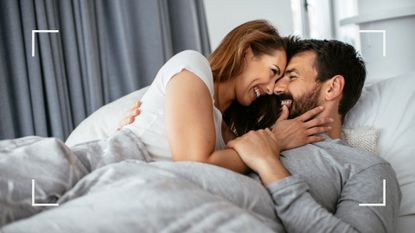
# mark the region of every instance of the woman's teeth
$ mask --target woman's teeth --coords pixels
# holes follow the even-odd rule
[[[254,87],[254,91],[256,95],[257,98],[260,97],[260,90],[256,87]]]

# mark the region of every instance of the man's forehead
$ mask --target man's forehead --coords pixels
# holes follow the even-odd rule
[[[310,69],[314,69],[315,64],[316,54],[314,51],[305,51],[296,54],[291,58],[287,66],[286,71],[288,71],[288,72],[293,70],[302,71]]]

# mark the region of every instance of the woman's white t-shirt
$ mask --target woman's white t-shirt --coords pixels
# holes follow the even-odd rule
[[[214,86],[213,77],[209,62],[203,55],[198,52],[190,50],[186,50],[177,54],[164,64],[157,74],[153,82],[141,100],[140,114],[133,123],[125,127],[133,131],[133,133],[141,139],[152,157],[155,161],[164,160],[171,160],[172,158],[168,141],[166,129],[165,109],[166,97],[166,88],[168,83],[173,76],[185,69],[193,73],[203,81],[207,87],[211,96],[214,105]],[[216,139],[216,143],[215,150],[224,149],[225,145],[221,132],[222,114],[213,104],[213,109],[212,116],[214,120]]]

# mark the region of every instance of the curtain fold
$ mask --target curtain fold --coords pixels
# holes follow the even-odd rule
[[[206,55],[210,54],[210,48],[203,1],[199,0],[70,0],[66,1],[52,0],[1,0],[0,5],[0,139],[13,138],[29,135],[50,136],[65,139],[77,124],[102,105],[151,83],[161,65],[173,55],[185,49],[194,49]],[[35,33],[35,57],[32,57],[32,30],[59,30],[59,33]]]

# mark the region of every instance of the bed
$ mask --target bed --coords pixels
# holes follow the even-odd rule
[[[348,115],[345,121],[344,130],[349,133],[348,142],[353,145],[374,149],[376,153],[391,163],[397,174],[402,194],[401,208],[397,233],[412,233],[415,228],[415,134],[415,71],[376,82],[364,87],[361,99]],[[67,139],[66,144],[71,145],[93,138],[98,139],[107,137],[117,128],[119,120],[132,105],[137,100],[144,94],[147,88],[143,88],[102,107],[80,124]]]
[[[168,232],[201,231],[276,232],[284,232],[281,224],[273,212],[272,201],[264,188],[257,181],[219,167],[203,164],[158,162],[154,164],[148,163],[145,150],[138,154],[121,151],[134,145],[131,136],[126,133],[116,137],[112,136],[122,116],[131,105],[145,93],[145,88],[119,99],[99,109],[79,125],[68,138],[65,144],[55,139],[42,139],[35,137],[24,138],[7,145],[0,145],[3,153],[14,153],[30,161],[30,168],[24,165],[0,168],[7,174],[20,175],[24,179],[24,173],[29,169],[37,169],[37,177],[33,177],[38,183],[35,189],[37,194],[36,203],[55,203],[58,199],[62,206],[56,207],[29,208],[23,211],[18,208],[11,209],[5,208],[0,209],[1,216],[7,216],[1,222],[11,223],[1,228],[1,232],[77,232],[81,231],[96,232],[130,232],[143,230],[157,232],[161,230]],[[347,117],[344,127],[345,136],[350,144],[372,150],[390,162],[397,173],[403,196],[401,205],[398,232],[412,232],[415,226],[415,173],[413,168],[415,147],[415,104],[415,73],[410,73],[382,81],[364,88],[362,98]],[[30,181],[21,182],[24,187],[15,187],[7,181],[7,177],[0,177],[0,195],[5,188],[13,191],[11,197],[6,197],[6,201],[13,202],[18,198],[22,205],[34,200],[19,198],[30,196]],[[91,140],[110,138],[110,142],[89,146]],[[19,159],[14,156],[1,156],[0,159]],[[56,198],[44,195],[44,193],[56,193]],[[40,157],[31,157],[33,151],[39,152]],[[164,202],[163,209],[159,209],[158,202]],[[66,145],[72,146],[71,152]],[[37,213],[34,217],[24,218]]]

